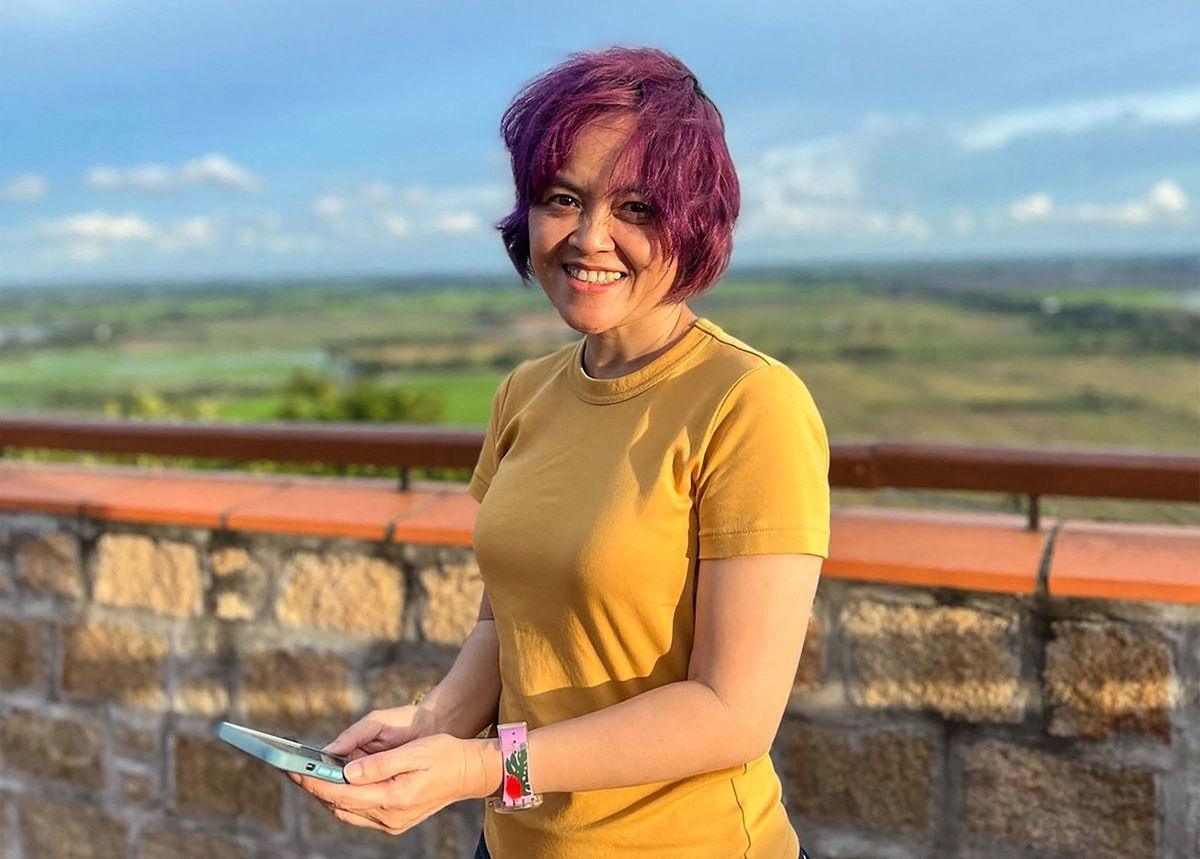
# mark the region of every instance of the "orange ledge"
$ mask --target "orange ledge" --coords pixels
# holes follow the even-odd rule
[[[1038,572],[1050,551],[1048,594],[1200,604],[1200,528],[1044,520],[1046,531],[1028,532],[1024,516],[854,507],[833,512],[830,552],[822,571],[829,578],[1031,595],[1038,590]],[[105,520],[463,546],[471,546],[476,503],[458,486],[425,482],[401,494],[389,480],[277,477],[57,464],[0,462],[0,510],[76,515]],[[1052,550],[1049,541],[1053,528],[1058,527]]]
[[[1052,596],[1079,596],[1189,603],[1200,603],[1200,529],[1180,527],[1097,522],[1072,522],[1064,525],[1057,535],[1050,567],[1049,591]]]
[[[1046,549],[1048,531],[1028,532],[1025,517],[1013,514],[979,514],[939,511],[855,507],[839,509],[832,514],[830,556],[822,566],[822,574],[830,577],[901,584],[1025,594],[1033,594],[1037,588],[1039,565]],[[1056,523],[1045,518],[1047,529]]]

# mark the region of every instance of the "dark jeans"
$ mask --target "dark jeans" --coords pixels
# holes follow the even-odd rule
[[[474,859],[492,859],[490,854],[486,846],[482,832]],[[798,859],[811,859],[805,851],[803,847],[801,847]]]

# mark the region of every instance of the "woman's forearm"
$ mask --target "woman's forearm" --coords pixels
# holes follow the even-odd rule
[[[528,735],[528,754],[531,789],[535,792],[579,791],[621,787],[682,778],[746,763],[766,751],[752,747],[753,740],[740,732],[736,718],[712,689],[699,680],[687,680],[664,685],[601,710],[530,731]],[[498,739],[480,740],[485,770],[491,788],[498,791],[502,776]]]
[[[420,708],[429,713],[436,730],[462,738],[473,738],[496,720],[501,686],[499,668],[499,647],[494,619],[480,619],[464,642],[452,667],[443,680],[421,699]]]

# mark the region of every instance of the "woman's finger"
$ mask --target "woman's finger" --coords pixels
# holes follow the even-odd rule
[[[324,751],[334,754],[346,755],[354,749],[364,747],[378,736],[384,725],[368,716],[356,722],[347,728],[330,743],[324,747]]]
[[[352,762],[345,767],[345,776],[350,783],[357,786],[366,786],[391,779],[397,776],[418,768],[416,763],[418,751],[408,744],[366,756]]]
[[[361,811],[383,807],[388,793],[384,787],[373,785],[342,785],[306,776],[299,776],[298,785],[322,802],[340,808],[352,811]]]
[[[388,827],[384,825],[379,821],[370,817],[351,811],[331,806],[330,810],[337,819],[348,824],[361,827],[378,829],[393,834],[393,827]]]

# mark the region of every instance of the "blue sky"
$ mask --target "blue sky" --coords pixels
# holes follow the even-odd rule
[[[723,113],[744,196],[732,264],[1198,249],[1200,236],[1200,7],[1194,0],[963,3],[959,0],[772,0],[568,3],[362,2],[6,0],[0,15],[0,282],[380,273],[512,272],[492,227],[512,203],[511,178],[497,127],[501,112],[522,84],[574,52],[618,44],[659,46],[687,62]]]

